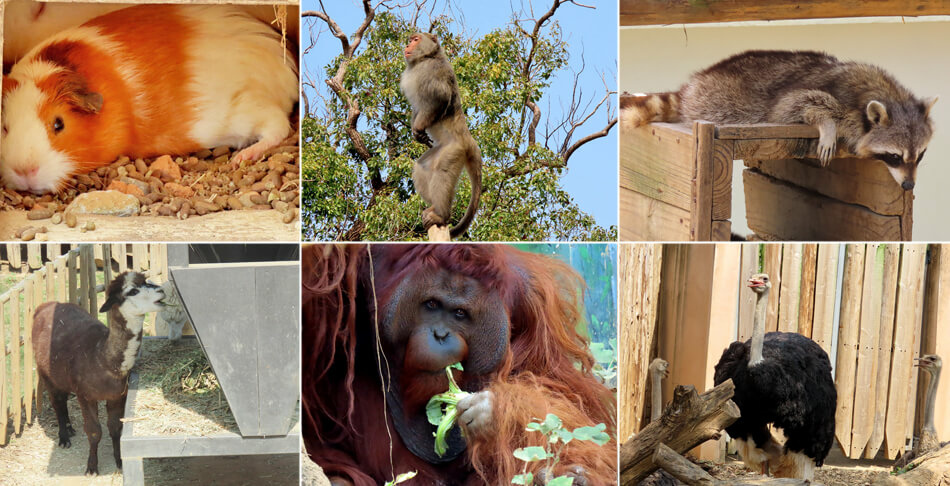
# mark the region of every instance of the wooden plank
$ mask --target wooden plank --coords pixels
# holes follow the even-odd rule
[[[811,338],[823,348],[832,357],[832,341],[835,324],[834,317],[837,293],[837,282],[840,245],[835,243],[823,243],[818,245],[818,258],[816,272],[814,318]]]
[[[862,205],[879,214],[893,216],[903,215],[905,208],[905,191],[896,183],[883,162],[871,159],[844,158],[833,160],[828,167],[821,167],[817,161],[806,159],[771,160],[766,162],[754,160],[745,161],[745,165],[773,178],[782,180],[843,202]]]
[[[772,161],[788,159],[817,159],[817,140],[811,139],[767,139],[763,140],[734,140],[734,157],[739,160],[757,160]],[[848,153],[843,146],[839,146],[834,158],[853,157],[853,154]]]
[[[737,302],[740,293],[751,293],[746,288],[735,285],[740,276],[741,246],[730,243],[720,243],[715,245],[715,254],[713,266],[708,339],[705,354],[705,371],[706,380],[704,389],[710,389],[715,386],[713,378],[715,366],[721,357],[722,351],[728,347],[733,340],[737,316]],[[706,460],[721,461],[724,441],[708,441],[700,446],[699,458]]]
[[[627,437],[639,431],[646,398],[647,373],[655,340],[656,320],[662,258],[662,246],[645,244],[622,244],[619,251],[620,259],[619,265],[620,287],[619,301],[620,317],[618,363],[623,363],[618,380],[618,410],[619,436]]]
[[[41,252],[41,248],[40,244],[32,244],[27,244],[27,262],[30,268],[34,269],[39,268],[42,264]]]
[[[878,244],[868,244],[866,248],[858,341],[851,443],[848,457],[855,459],[862,457],[874,427],[875,409],[875,390],[878,365],[877,361],[880,338],[880,325],[882,300],[885,248]]]
[[[802,267],[797,329],[797,332],[807,337],[811,338],[812,334],[814,315],[815,291],[816,279],[818,244],[803,244],[802,251]]]
[[[103,270],[104,282],[107,288],[112,279],[112,264],[111,245],[105,244],[96,246],[101,246],[102,257],[104,262]],[[112,318],[112,313],[107,313],[107,325],[111,328],[113,319]],[[147,320],[150,316],[145,316]]]
[[[620,208],[620,241],[689,241],[690,235],[690,215],[688,210],[673,206],[621,186],[619,190]]]
[[[10,291],[11,336],[10,343],[12,351],[11,356],[11,368],[12,394],[10,402],[14,424],[14,434],[19,435],[21,431],[22,403],[22,396],[21,339],[21,318],[20,313],[21,307],[20,302],[21,288],[15,287]]]
[[[733,152],[734,143],[730,141],[714,140],[712,168],[712,220],[717,221],[725,221],[731,219],[732,199],[732,179],[734,159]],[[716,237],[714,228],[713,239],[721,239]]]
[[[695,168],[693,154],[695,144],[691,128],[684,125],[656,123],[632,130],[623,130],[620,139],[620,159],[619,184],[621,188],[626,188],[660,201],[684,209],[689,209],[691,204],[692,184]]]
[[[68,275],[67,266],[68,256],[57,259],[54,263],[54,267],[56,270],[56,277],[57,301],[62,302],[69,302],[68,283]]]
[[[884,264],[883,273],[880,322],[876,361],[878,366],[875,376],[876,381],[871,398],[874,402],[873,429],[863,458],[874,459],[883,444],[887,411],[888,384],[890,373],[891,352],[893,341],[894,322],[900,259],[900,244],[889,244],[884,246]]]
[[[714,137],[715,125],[709,122],[695,121],[693,127],[695,148],[693,152],[694,169],[692,180],[690,211],[690,241],[709,241],[711,237],[713,186],[713,162],[715,147]]]
[[[77,269],[78,252],[70,251],[67,255],[68,302],[79,305],[78,282],[78,267]]]
[[[800,303],[802,267],[802,244],[790,243],[783,245],[783,256],[781,270],[781,288],[779,305],[778,330],[785,332],[798,332],[798,315]]]
[[[712,228],[711,241],[731,241],[731,221],[726,221],[714,220],[712,223]]]
[[[5,307],[10,307],[9,305],[5,305],[4,301],[0,300],[0,347],[3,351],[0,356],[0,445],[5,445],[7,441],[7,428],[9,421],[9,411],[8,402],[11,402],[7,389],[6,342],[6,324],[7,320],[5,312]]]
[[[901,218],[901,237],[903,241],[913,241],[913,204],[914,198],[913,191],[904,191],[904,212]]]
[[[943,0],[894,0],[870,2],[843,2],[832,0],[800,0],[792,3],[781,0],[722,0],[711,2],[701,2],[690,0],[619,0],[620,26],[744,21],[856,17],[950,15],[950,4]]]
[[[768,244],[763,244],[764,252],[764,266],[763,271],[769,275],[772,284],[772,288],[767,305],[766,324],[766,332],[778,331],[778,319],[779,305],[781,297],[781,291],[782,275],[781,271],[782,259],[782,244],[770,243]]]
[[[754,317],[755,293],[750,291],[743,291],[739,293],[739,309],[737,339],[739,341],[745,341],[751,338]],[[742,249],[742,256],[739,280],[737,284],[741,290],[747,288],[747,281],[749,277],[759,272],[759,256],[761,245],[756,243],[746,243],[740,245]]]
[[[950,322],[950,246],[942,244],[930,246],[940,246],[935,258],[939,262],[938,269],[938,283],[933,290],[933,301],[938,303],[938,307],[934,313],[934,318],[930,326],[934,331],[932,343],[933,347],[933,352],[941,356],[950,356],[950,325],[946,325]],[[935,425],[941,441],[950,440],[950,407],[944,406],[935,410]],[[950,397],[950,379],[943,379],[939,384],[937,396],[944,397]]]
[[[810,125],[802,124],[780,124],[762,123],[760,124],[723,124],[717,126],[716,137],[721,140],[734,139],[750,140],[759,139],[790,138],[812,138],[816,139],[820,136],[817,128]]]
[[[914,244],[904,244],[902,248],[894,327],[894,335],[887,417],[885,428],[885,444],[887,458],[894,459],[903,450],[906,443],[909,425],[907,417],[914,415],[913,405],[908,406],[916,380],[912,361],[917,353],[914,343],[919,321],[917,313],[917,296],[926,255],[926,245]]]
[[[85,277],[85,286],[87,309],[92,316],[97,316],[98,312],[98,308],[96,286],[97,267],[95,261],[95,255],[94,251],[96,245],[92,244],[87,244],[80,247],[80,253],[82,260],[82,264],[85,269],[84,273]]]
[[[752,170],[745,170],[743,174],[748,224],[752,230],[768,239],[803,241],[841,240],[846,241],[898,241],[901,237],[901,217],[880,215],[860,206],[843,203],[809,191],[782,183]]]
[[[837,356],[836,363],[836,385],[838,398],[836,412],[836,437],[846,455],[851,451],[853,409],[854,403],[857,357],[859,338],[864,271],[865,249],[864,244],[848,244],[846,250],[840,310]]]
[[[47,255],[49,260],[54,260],[58,257],[62,255],[62,245],[58,243],[52,243],[46,245],[47,249]]]
[[[160,278],[162,276],[161,269],[162,269],[160,248],[163,244],[151,243],[148,247],[149,264],[150,272],[150,277],[154,279]]]
[[[32,425],[32,399],[34,391],[34,362],[32,340],[32,324],[34,308],[34,290],[36,286],[34,280],[35,273],[29,276],[23,281],[24,285],[23,290],[24,297],[23,350],[23,404],[27,423]]]
[[[139,272],[145,272],[148,268],[147,249],[147,245],[142,243],[132,244],[133,258],[133,265],[131,270]]]
[[[22,266],[21,245],[17,243],[12,244],[8,245],[8,258],[10,262],[11,269],[15,271],[19,271]]]
[[[914,310],[914,319],[912,329],[914,337],[912,348],[914,352],[918,357],[922,348],[923,337],[922,335],[923,301],[925,286],[925,280],[918,278],[915,295],[917,300]],[[919,434],[919,429],[915,427],[916,412],[920,408],[915,408],[913,401],[909,406],[909,411],[906,415],[907,422],[905,432],[905,440],[909,441],[913,440],[914,436]],[[919,394],[919,389],[924,379],[918,367],[912,367],[912,377],[910,380],[910,392],[908,397],[918,397],[918,404],[922,404],[922,399]],[[922,245],[921,247],[925,255],[921,262],[919,275],[926,275],[927,259],[926,254],[928,245]],[[915,379],[913,375],[918,376]]]
[[[113,258],[117,264],[117,272],[120,273],[124,272],[127,265],[127,258],[126,245],[122,243],[113,243],[112,246],[112,250]]]

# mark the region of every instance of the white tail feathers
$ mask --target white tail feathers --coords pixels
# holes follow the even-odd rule
[[[620,112],[621,126],[625,129],[630,129],[645,125],[652,122],[679,122],[679,94],[674,92],[661,93],[641,94],[630,95],[626,94],[622,95],[620,101]]]

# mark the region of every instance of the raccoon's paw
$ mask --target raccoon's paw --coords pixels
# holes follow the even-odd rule
[[[830,162],[836,153],[836,145],[837,139],[835,126],[833,122],[829,121],[819,125],[819,137],[817,150],[818,152],[818,158],[822,167],[826,167]]]

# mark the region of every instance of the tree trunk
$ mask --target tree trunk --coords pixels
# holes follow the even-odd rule
[[[638,434],[630,438],[620,448],[620,484],[624,486],[636,485],[658,468],[653,458],[658,445],[662,443],[677,453],[682,453],[710,439],[718,439],[722,429],[730,425],[740,417],[739,408],[730,400],[734,393],[734,385],[730,379],[718,386],[699,395],[692,386],[677,386],[671,403],[666,407],[660,420],[649,424]]]
[[[813,483],[798,479],[774,479],[770,478],[760,479],[743,479],[717,480],[701,468],[665,445],[661,443],[657,447],[652,459],[656,464],[676,479],[690,486],[751,486],[756,485],[779,486],[806,486]]]

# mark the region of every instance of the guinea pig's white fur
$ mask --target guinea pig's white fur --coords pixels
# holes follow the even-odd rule
[[[130,6],[126,4],[78,3],[37,2],[33,0],[8,0],[4,13],[4,23],[3,56],[4,64],[12,64],[24,56],[29,50],[54,34],[68,28],[74,27],[101,15]]]
[[[166,154],[183,155],[205,148],[226,145],[243,149],[231,160],[256,159],[291,133],[289,115],[299,95],[295,57],[286,52],[274,30],[239,7],[225,6],[142,5],[116,11],[59,33],[33,48],[11,71],[3,86],[3,137],[0,147],[0,172],[7,186],[39,193],[60,190],[71,175],[106,165],[122,154],[134,158]]]

